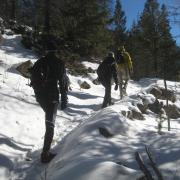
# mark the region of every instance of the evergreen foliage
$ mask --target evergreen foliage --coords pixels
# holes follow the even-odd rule
[[[175,78],[176,72],[172,69],[175,69],[175,63],[177,60],[176,53],[177,55],[177,48],[172,36],[170,32],[170,28],[167,10],[165,4],[160,8],[159,4],[157,0],[147,0],[143,11],[139,19],[137,24],[134,23],[129,36],[129,43],[133,49],[131,50],[134,58],[134,72],[135,78],[148,77],[162,77],[166,76],[166,78],[171,79]]]
[[[86,55],[94,53],[98,55],[98,51],[103,51],[106,46],[108,46],[108,41],[110,41],[108,30],[106,27],[108,24],[108,16],[109,14],[107,4],[108,1],[104,1],[104,3],[100,2],[96,0],[89,1],[75,0],[68,0],[70,1],[65,1],[63,9],[61,11],[63,19],[64,35],[65,40],[69,43],[68,45],[72,46],[73,50],[76,52],[80,53],[82,55]]]
[[[114,29],[115,27],[114,32],[114,45],[116,50],[119,46],[126,44],[125,43],[127,38],[126,37],[126,17],[124,11],[123,12],[121,2],[120,0],[116,0],[114,15]]]
[[[72,71],[74,66],[78,69],[82,59],[82,56],[90,58],[88,57],[95,56],[104,57],[109,49],[116,51],[119,46],[124,45],[127,50],[129,51],[133,61],[134,71],[133,78],[138,79],[144,77],[158,77],[175,80],[180,79],[179,75],[180,63],[179,65],[180,49],[177,45],[170,32],[169,13],[165,5],[160,6],[157,0],[146,0],[143,12],[140,15],[138,21],[133,23],[132,27],[127,32],[126,23],[126,17],[120,0],[116,0],[113,8],[109,5],[112,5],[112,0],[93,0],[89,1],[85,0],[1,0],[0,7],[1,8],[0,15],[5,21],[5,26],[10,29],[13,25],[13,30],[18,33],[22,33],[23,40],[22,41],[27,48],[32,48],[40,53],[43,53],[45,49],[59,49],[61,57],[65,60]],[[24,25],[32,26],[32,31],[27,29]],[[83,66],[80,70],[82,74],[84,71]],[[16,24],[16,21],[21,24],[20,25]],[[112,13],[112,9],[114,9],[114,13]],[[78,64],[77,68],[75,64]]]

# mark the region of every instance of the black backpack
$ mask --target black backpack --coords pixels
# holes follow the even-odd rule
[[[33,91],[38,91],[43,90],[43,89],[46,85],[48,77],[48,65],[47,67],[45,58],[41,58],[35,62],[33,66],[29,69],[30,75],[30,86],[35,90]]]
[[[105,77],[110,76],[111,72],[111,69],[112,63],[108,63],[107,59],[101,63],[98,67],[97,72],[98,78],[101,82],[101,80],[107,78]]]
[[[120,52],[117,53],[116,62],[118,64],[124,64],[125,62],[125,60],[122,53]]]

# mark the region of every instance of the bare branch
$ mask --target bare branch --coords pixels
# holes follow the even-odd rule
[[[148,147],[146,146],[145,145],[146,152],[149,158],[150,162],[150,164],[155,172],[159,180],[163,180],[163,177],[155,162],[153,159],[152,155]]]
[[[151,174],[151,173],[146,166],[141,156],[137,151],[135,154],[136,159],[138,163],[139,167],[144,174],[147,179],[148,180],[154,180]]]

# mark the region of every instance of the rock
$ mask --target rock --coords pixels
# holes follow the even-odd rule
[[[139,112],[134,110],[130,111],[132,112],[132,118],[135,119],[141,120],[145,120],[145,119],[141,112]]]
[[[132,119],[132,115],[131,111],[127,110],[129,111],[122,110],[121,112],[123,116],[128,117],[126,118]]]
[[[166,89],[162,88],[160,89],[162,92],[161,99],[167,100],[166,99],[166,98],[171,101],[174,102],[176,101],[176,97],[173,91],[172,90],[168,90],[168,88],[166,92]]]
[[[107,129],[103,127],[99,127],[99,133],[105,137],[108,138],[110,138],[114,136],[111,132],[110,133],[108,129],[107,131]]]
[[[169,107],[165,106],[164,108],[166,112],[166,114],[167,114],[169,118],[175,119],[180,118],[180,109],[174,104],[170,105],[167,106]]]
[[[26,61],[17,66],[16,69],[23,77],[27,78],[31,77],[30,76],[29,68],[33,66],[33,63],[29,60],[27,61]]]
[[[85,81],[81,83],[80,86],[82,89],[90,89],[92,87]]]
[[[144,114],[145,114],[148,108],[148,106],[143,104],[137,104],[138,109]]]
[[[157,87],[153,87],[150,91],[150,93],[154,95],[157,99],[161,99],[166,100],[166,98],[171,101],[174,102],[176,101],[176,97],[173,91],[172,91],[168,89],[167,90],[164,88]]]
[[[98,81],[98,77],[96,80],[95,78],[92,82],[94,83],[92,84],[98,85],[101,83]]]
[[[135,119],[141,120],[145,120],[145,119],[141,112],[139,112],[133,109],[134,110],[129,111],[131,110],[126,111],[122,110],[124,111],[121,111],[122,115],[132,120]]]
[[[152,104],[148,104],[148,108],[153,112],[157,114],[159,114],[162,107],[163,106],[162,103],[161,104],[157,98],[156,101]]]
[[[162,92],[158,87],[154,87],[150,90],[150,94],[153,94],[157,99],[161,99]]]

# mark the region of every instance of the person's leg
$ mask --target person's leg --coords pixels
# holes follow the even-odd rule
[[[109,95],[108,100],[108,105],[112,105],[113,103],[112,104],[111,93],[111,83],[108,87],[108,91],[107,89],[108,93],[108,97]]]
[[[63,109],[67,108],[68,99],[67,95],[67,91],[66,91],[62,93],[61,94],[61,110],[65,110]]]
[[[43,149],[41,155],[41,162],[43,163],[47,163],[51,161],[55,156],[57,154],[54,154],[50,152],[51,144],[53,139],[54,133],[54,128],[55,120],[57,112],[58,102],[54,103],[50,103],[46,106],[45,115],[45,120],[46,118],[45,125],[46,129],[44,138],[44,142]]]
[[[49,103],[46,108],[45,115],[45,126],[46,128],[44,140],[43,152],[49,152],[53,138],[54,134],[54,128],[55,122],[57,111],[58,103],[56,102],[54,103]]]
[[[122,75],[123,74],[119,73],[119,88],[120,96],[121,100],[123,96],[123,82]]]
[[[128,80],[126,80],[128,79],[124,80],[123,93],[125,95],[127,95],[126,89],[127,89]]]
[[[104,84],[105,88],[105,93],[104,100],[102,106],[102,108],[107,107],[108,104],[111,100],[111,82],[106,82],[108,83]]]
[[[119,67],[117,70],[118,80],[119,87],[120,99],[122,99],[123,95],[123,81],[124,71],[123,67]]]
[[[127,95],[126,88],[127,90],[128,81],[130,78],[129,71],[127,67],[126,66],[125,71],[124,75],[125,73],[124,79],[124,83],[123,87],[124,91],[124,94]]]
[[[125,68],[122,68],[121,71],[121,100],[123,96],[126,95],[126,85],[127,81],[126,83],[127,76],[126,78],[126,72]]]

